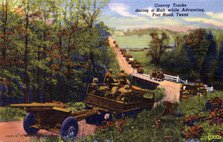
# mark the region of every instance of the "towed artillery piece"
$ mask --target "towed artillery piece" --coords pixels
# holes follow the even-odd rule
[[[64,104],[60,102],[41,103],[37,103],[33,102],[35,103],[25,104],[11,104],[11,107],[24,108],[26,109],[27,113],[23,121],[23,127],[25,131],[28,135],[33,135],[37,134],[40,129],[44,129],[51,132],[58,134],[64,139],[68,140],[69,139],[74,139],[76,136],[78,132],[78,121],[80,121],[95,114],[99,113],[99,112],[96,108],[92,109],[75,112],[71,112]]]
[[[99,96],[96,91],[92,91],[89,86],[87,93],[87,95],[84,101],[87,107],[86,106],[85,110],[75,112],[71,112],[63,103],[59,102],[41,103],[19,104],[11,104],[11,107],[25,108],[28,113],[25,117],[23,123],[23,127],[27,134],[31,135],[35,135],[40,129],[44,129],[57,134],[60,134],[61,137],[66,140],[71,140],[75,139],[78,132],[78,122],[85,119],[87,123],[92,124],[98,125],[102,125],[105,123],[103,122],[112,121],[114,115],[115,119],[119,119],[127,116],[132,117],[136,117],[137,113],[144,109],[150,110],[153,106],[155,101],[153,93],[151,98],[144,98],[142,94],[146,92],[141,89],[133,86],[134,92],[131,96],[131,99],[127,99],[123,101],[117,100],[103,96]],[[133,94],[136,93],[140,93],[141,91],[141,95]]]

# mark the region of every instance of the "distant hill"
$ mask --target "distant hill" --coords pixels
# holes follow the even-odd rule
[[[169,45],[174,45],[175,43],[175,36],[183,36],[189,32],[191,31],[184,32],[180,32],[172,31],[167,29],[151,28],[144,28],[142,29],[137,29],[121,30],[114,30],[111,32],[119,47],[124,48],[143,48],[148,47],[148,45],[151,39],[150,37],[150,33],[154,32],[158,32],[160,35],[162,32],[166,32],[169,37]],[[223,30],[211,29],[206,29],[207,31],[210,30],[213,34],[216,39],[218,45],[219,45],[221,44],[223,35]],[[219,47],[221,46],[217,46]]]

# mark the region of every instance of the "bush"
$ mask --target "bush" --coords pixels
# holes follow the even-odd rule
[[[0,108],[0,121],[9,121],[20,120],[24,118],[26,114],[26,111],[22,109],[14,108],[6,107],[2,108],[4,107]]]
[[[69,102],[71,103],[67,103],[66,106],[73,112],[79,111],[84,109],[85,107],[85,103],[81,102]]]
[[[152,98],[152,95],[155,94],[155,102],[157,102],[161,101],[164,97],[165,96],[164,89],[162,88],[157,88],[154,90],[147,90],[149,91],[145,94],[144,95],[145,98]]]
[[[93,136],[89,136],[81,139],[78,141],[83,142],[93,142],[91,141],[100,142],[111,142],[109,141],[116,142],[127,142],[125,141],[132,142],[158,142],[166,141],[173,142],[178,141],[178,142],[182,141],[180,128],[181,128],[181,124],[179,120],[173,116],[160,116],[160,115],[163,111],[163,106],[159,105],[151,110],[152,111],[143,111],[139,113],[136,119],[127,118],[127,121],[123,128],[121,132],[116,128],[118,127],[106,127],[108,128],[102,130],[98,130]],[[157,128],[155,122],[156,118],[161,119],[161,128]],[[164,137],[169,136],[172,138],[168,140]]]

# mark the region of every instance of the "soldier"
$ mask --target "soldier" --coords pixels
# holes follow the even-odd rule
[[[96,94],[96,93],[99,89],[98,82],[98,78],[93,78],[93,80],[89,87],[89,89],[90,93],[95,94]]]
[[[132,90],[131,90],[129,85],[126,85],[122,87],[118,90],[120,94],[116,99],[117,100],[125,101],[127,98],[126,98],[128,95],[129,97],[132,92]]]
[[[117,75],[119,83],[121,84],[119,85],[126,85],[127,77],[127,76],[124,72],[124,70],[121,70]]]
[[[114,80],[112,76],[112,70],[110,68],[109,71],[105,74],[104,78],[104,82],[109,85],[112,83],[114,83]]]
[[[106,92],[106,90],[107,90],[109,89],[105,86],[100,85],[102,86],[100,86],[98,83],[98,78],[93,78],[93,82],[90,84],[90,88],[88,89],[90,89],[90,93],[94,94],[95,95],[104,96]]]

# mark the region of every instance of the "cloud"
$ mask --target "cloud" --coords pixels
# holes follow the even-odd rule
[[[108,5],[111,10],[116,12],[120,15],[126,17],[135,17],[137,16],[132,14],[128,11],[130,7],[128,5],[121,3],[111,3]]]
[[[223,23],[213,19],[195,17],[190,17],[192,18],[184,18],[185,21],[190,22],[198,22],[211,25],[216,27],[223,28]]]
[[[110,15],[111,16],[106,15],[108,16],[103,16],[99,18],[100,20],[106,22],[104,23],[110,27],[118,29],[123,29],[125,30],[130,29],[149,28],[161,28],[168,29],[170,30],[183,32],[194,28],[194,26],[190,25],[185,25],[179,20],[174,19],[176,18],[162,18],[152,19],[152,21],[150,17],[141,16],[133,17],[117,17]]]
[[[214,19],[221,20],[223,20],[223,12],[217,12],[219,13],[215,12],[217,13],[213,12],[206,12],[206,15]]]

